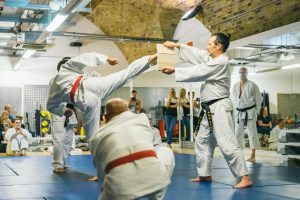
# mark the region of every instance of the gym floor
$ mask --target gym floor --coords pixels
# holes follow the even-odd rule
[[[217,151],[213,164],[213,183],[192,183],[188,181],[197,175],[195,163],[195,157],[192,150],[188,150],[174,149],[176,161],[176,166],[173,174],[172,181],[168,188],[165,200],[179,200],[208,199],[212,200],[229,199],[237,200],[246,199],[270,199],[274,200],[281,199],[300,199],[300,169],[282,166],[278,166],[278,157],[276,153],[264,153],[262,150],[257,152],[259,163],[247,163],[254,183],[252,188],[237,190],[231,187],[239,180],[234,178],[221,155]],[[101,186],[100,182],[90,182],[86,180],[95,175],[96,171],[92,164],[92,157],[88,155],[71,156],[68,164],[72,166],[67,173],[61,175],[53,174],[51,166],[51,156],[43,154],[44,156],[33,155],[22,157],[1,157],[0,164],[0,199],[42,199],[46,200],[51,199],[55,200],[66,199],[74,200],[79,199],[97,200]]]

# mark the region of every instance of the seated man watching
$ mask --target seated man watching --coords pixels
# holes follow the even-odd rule
[[[175,165],[173,152],[169,148],[161,146],[153,147],[153,133],[148,120],[145,114],[135,114],[129,111],[127,103],[124,99],[115,98],[108,101],[106,107],[106,113],[104,116],[106,124],[97,132],[92,142],[92,151],[94,158],[94,165],[96,166],[99,179],[103,181],[103,189],[98,199],[104,200],[125,199],[137,199],[143,197],[155,200],[163,199]]]
[[[283,119],[279,119],[276,126],[273,128],[270,134],[269,143],[269,148],[270,150],[274,150],[276,151],[278,147],[278,140],[280,131],[285,128],[286,123]]]
[[[28,139],[32,137],[28,130],[21,128],[21,125],[22,123],[20,119],[16,118],[14,121],[13,126],[13,128],[8,129],[5,136],[6,140],[10,141],[11,143],[11,151],[17,156],[25,156],[28,148]]]

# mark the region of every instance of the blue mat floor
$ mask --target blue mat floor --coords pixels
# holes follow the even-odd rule
[[[189,179],[197,176],[194,155],[180,154],[176,154],[176,166],[173,174],[172,181],[168,188],[165,200],[192,200],[197,199],[224,200],[228,199],[237,200],[248,199],[263,200],[268,199],[277,200],[300,199],[300,169],[277,166],[263,165],[258,163],[248,165],[249,171],[254,183],[252,188],[237,190],[231,187],[239,180],[234,178],[223,159],[214,159],[213,164],[213,183],[190,183]],[[80,199],[97,200],[101,186],[100,182],[90,182],[86,180],[95,175],[96,171],[93,166],[91,156],[86,155],[84,156],[71,156],[68,164],[72,166],[66,174],[58,175],[53,173],[51,165],[52,158],[48,156],[10,157],[1,157],[0,162],[0,199],[8,199],[53,200],[75,200]]]

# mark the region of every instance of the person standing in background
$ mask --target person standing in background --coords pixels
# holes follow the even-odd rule
[[[235,135],[242,149],[244,148],[244,136],[245,130],[248,135],[249,145],[251,150],[251,154],[247,161],[251,162],[255,162],[255,155],[256,149],[260,147],[258,135],[256,126],[257,116],[259,112],[263,98],[258,87],[254,82],[247,79],[248,72],[246,67],[239,68],[240,80],[233,87],[233,92],[231,93],[231,97],[235,111]]]
[[[141,100],[137,98],[137,92],[136,90],[132,90],[131,95],[128,101],[128,106],[129,110],[133,112],[134,113],[140,113],[140,112],[142,108],[142,104]]]
[[[179,103],[178,104],[178,99],[176,96],[176,92],[174,88],[171,88],[169,92],[168,99],[167,97],[166,104],[165,122],[166,124],[167,142],[168,146],[171,147],[172,139],[174,132],[174,127],[176,123],[177,119],[177,110]]]
[[[181,137],[184,139],[182,140],[190,141],[190,104],[189,99],[186,98],[186,91],[183,87],[180,91],[179,102],[179,113],[181,121]],[[184,128],[185,126],[185,130]]]

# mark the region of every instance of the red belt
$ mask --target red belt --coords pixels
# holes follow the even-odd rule
[[[77,90],[81,80],[83,77],[83,75],[79,76],[78,76],[71,90],[70,97],[72,102],[74,103],[74,101],[75,103],[74,98],[76,91]]]
[[[156,157],[156,152],[152,150],[143,150],[145,151],[140,151],[135,153],[129,154],[131,155],[124,156],[120,158],[114,160],[107,164],[107,166],[105,168],[105,173],[108,173],[114,168],[127,163],[133,162],[133,161],[148,157]]]

